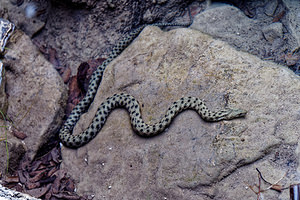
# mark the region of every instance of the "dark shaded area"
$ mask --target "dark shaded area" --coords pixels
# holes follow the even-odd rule
[[[69,86],[69,96],[66,111],[66,116],[68,116],[80,100],[84,97],[87,92],[91,76],[98,66],[102,64],[102,63],[105,59],[100,58],[102,59],[91,60],[81,63],[79,67],[78,68],[77,75],[70,77]]]
[[[35,197],[47,200],[57,200],[61,199],[70,200],[82,200],[86,199],[75,194],[75,183],[71,178],[67,176],[67,172],[65,172],[59,169],[62,159],[59,145],[55,145],[57,146],[44,155],[31,161],[27,157],[23,158],[20,166],[13,176],[8,176],[6,177],[4,186],[18,191],[23,192]]]

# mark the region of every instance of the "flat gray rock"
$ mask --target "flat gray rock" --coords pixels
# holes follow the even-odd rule
[[[293,35],[296,39],[297,40],[297,44],[295,44],[295,48],[299,48],[300,46],[300,26],[299,28],[300,20],[300,15],[299,17],[300,9],[300,3],[299,1],[291,0],[283,0],[284,5],[288,8],[289,12],[287,17],[288,19],[288,26],[290,29]]]
[[[27,149],[25,144],[19,139],[15,137],[12,133],[12,124],[7,121],[1,120],[0,121],[0,172],[3,176],[7,174],[8,173],[6,172],[13,173],[19,168],[19,164],[21,160],[24,156],[26,152]]]
[[[265,12],[264,13],[269,16],[273,16],[275,12],[278,5],[278,1],[276,0],[272,0],[274,1],[270,1],[266,4],[265,8]]]
[[[209,8],[196,16],[195,15],[194,22],[190,28],[195,29],[227,42],[238,49],[251,53],[251,54],[263,56],[263,51],[268,51],[268,46],[263,36],[261,29],[262,29],[261,24],[257,21],[249,18],[240,10],[236,7],[224,4],[224,5]],[[258,44],[258,40],[262,44],[260,45]]]
[[[264,36],[269,42],[273,42],[275,39],[279,39],[283,37],[283,25],[281,23],[277,22],[275,23],[273,23],[263,28],[262,31],[264,35]]]
[[[128,113],[122,109],[113,110],[101,132],[88,144],[76,150],[62,148],[63,160],[62,169],[67,169],[70,174],[78,183],[77,190],[80,195],[95,196],[96,199],[208,199],[245,199],[256,198],[255,194],[244,184],[245,178],[235,173],[241,169],[250,182],[258,177],[255,168],[258,160],[263,163],[265,158],[273,152],[279,151],[281,146],[295,146],[298,140],[299,114],[299,78],[291,71],[272,62],[264,61],[250,54],[237,51],[224,42],[213,39],[209,36],[198,31],[189,29],[178,29],[164,33],[158,27],[147,27],[135,41],[117,58],[108,66],[95,99],[88,113],[84,114],[74,130],[74,134],[81,132],[90,124],[99,105],[108,97],[116,93],[126,92],[134,96],[141,103],[143,119],[148,123],[155,123],[164,115],[169,105],[174,101],[184,96],[196,96],[205,100],[209,108],[215,110],[225,107],[243,108],[248,110],[247,118],[215,123],[206,123],[193,111],[186,111],[177,116],[169,128],[162,134],[153,138],[141,138],[134,133],[130,124]],[[260,171],[268,171],[268,166],[272,166],[275,178],[288,169],[296,173],[286,165],[278,167],[272,160],[266,160],[270,163],[260,165]],[[281,195],[288,200],[288,191],[284,191]],[[271,193],[272,199],[278,199],[278,193]],[[298,160],[294,160],[294,167]],[[293,153],[294,149],[288,151]]]

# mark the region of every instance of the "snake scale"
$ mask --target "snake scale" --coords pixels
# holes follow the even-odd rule
[[[107,118],[111,111],[118,107],[123,107],[127,109],[129,113],[132,126],[135,132],[139,135],[145,137],[149,137],[157,135],[167,128],[177,114],[187,109],[195,109],[203,119],[207,121],[218,121],[226,119],[231,119],[245,116],[247,111],[239,109],[226,109],[215,112],[209,111],[201,99],[194,97],[185,97],[173,103],[167,112],[164,118],[163,118],[157,123],[153,125],[149,125],[144,122],[141,116],[140,107],[138,101],[131,95],[123,93],[114,95],[108,98],[100,105],[94,118],[88,128],[80,134],[72,135],[73,129],[82,114],[86,112],[92,103],[98,88],[101,82],[104,71],[107,65],[121,53],[139,34],[147,25],[142,25],[142,26],[132,31],[120,41],[117,44],[110,53],[108,58],[95,70],[91,77],[87,93],[85,97],[75,106],[59,133],[59,138],[64,145],[71,148],[78,148],[86,144],[94,138],[104,125]],[[163,27],[168,26],[190,26],[191,22],[185,24],[171,23],[161,23],[149,24],[153,26]]]

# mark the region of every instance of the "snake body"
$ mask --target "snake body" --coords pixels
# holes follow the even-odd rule
[[[10,36],[14,30],[15,26],[15,25],[7,20],[0,18],[0,53],[1,55],[4,50],[5,46]]]
[[[247,111],[235,109],[230,109],[214,112],[209,111],[202,101],[195,97],[186,97],[176,102],[171,106],[163,119],[156,124],[152,125],[145,124],[141,117],[140,108],[138,102],[131,96],[127,94],[121,93],[108,98],[102,103],[89,127],[84,131],[77,135],[72,135],[73,129],[82,114],[86,112],[90,105],[93,101],[98,88],[101,82],[104,71],[107,65],[121,53],[138,35],[147,25],[143,25],[131,32],[126,36],[113,48],[108,57],[94,72],[91,77],[87,93],[85,97],[75,106],[59,133],[59,138],[64,145],[71,148],[78,148],[86,144],[94,138],[103,126],[110,112],[117,107],[125,107],[129,112],[132,126],[136,133],[141,136],[148,137],[156,135],[162,132],[165,128],[169,126],[173,118],[180,112],[187,109],[195,109],[203,119],[210,121],[218,121],[224,119],[230,119],[245,116],[246,112]],[[161,27],[170,26],[188,26],[192,23],[190,22],[185,24],[171,23],[159,23],[151,24],[151,26],[157,26]]]
[[[5,88],[5,69],[4,67],[1,59],[4,55],[3,56],[5,48],[5,47],[9,38],[13,32],[15,27],[15,25],[6,19],[0,18],[0,109],[1,113],[0,118],[2,119],[6,118],[3,116],[6,115],[7,110],[8,106],[8,101],[6,97]]]
[[[167,111],[165,116],[157,123],[152,125],[146,124],[143,120],[141,116],[140,107],[138,101],[132,96],[128,94],[122,93],[120,94],[116,94],[108,98],[102,103],[98,109],[94,118],[89,126],[86,130],[81,133],[77,135],[71,135],[66,131],[60,136],[63,144],[71,148],[76,148],[80,147],[84,145],[93,139],[101,129],[105,123],[107,118],[111,111],[118,107],[122,107],[128,110],[133,130],[139,135],[145,137],[151,137],[156,135],[164,131],[171,123],[174,117],[175,117],[181,112],[187,109],[192,109],[196,111],[205,121],[214,121],[227,120],[239,117],[245,116],[246,111],[239,109],[226,109],[215,112],[209,110],[201,99],[194,97],[184,97],[175,102],[171,105]]]

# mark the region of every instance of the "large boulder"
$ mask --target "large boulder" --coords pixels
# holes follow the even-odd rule
[[[20,161],[26,153],[31,159],[35,156],[40,148],[44,146],[50,139],[55,137],[55,134],[60,127],[64,113],[64,106],[66,105],[67,89],[58,73],[53,67],[41,54],[33,44],[28,36],[21,31],[17,30],[11,38],[7,46],[7,50],[3,62],[6,67],[6,76],[7,82],[6,89],[9,104],[6,118],[8,121],[1,121],[0,125],[2,129],[0,137],[0,148],[1,156],[0,160],[1,172],[5,174],[7,164],[10,172],[14,172],[18,167]]]
[[[296,159],[286,164],[287,157],[277,156],[276,160],[266,158],[284,147],[294,147],[298,141],[299,113],[299,91],[300,85],[299,78],[291,71],[272,62],[264,61],[250,54],[237,51],[224,42],[213,39],[209,36],[198,31],[184,28],[165,32],[156,27],[147,27],[129,47],[107,67],[96,97],[89,111],[83,115],[74,130],[75,135],[86,129],[92,120],[99,105],[108,97],[116,93],[126,92],[134,96],[141,103],[143,119],[148,123],[155,123],[164,115],[169,105],[174,101],[184,96],[196,96],[205,100],[209,108],[215,110],[225,107],[243,108],[248,110],[247,118],[213,123],[204,122],[194,111],[186,111],[178,116],[164,133],[153,138],[142,138],[133,133],[127,111],[120,108],[112,112],[102,130],[90,143],[76,150],[62,147],[63,166],[78,183],[77,190],[80,195],[94,196],[98,199],[104,198],[111,199],[209,199],[246,199],[255,198],[255,193],[245,187],[245,181],[254,185],[257,174],[254,169],[259,164],[260,170],[279,179],[290,166],[296,166]],[[266,191],[274,199],[278,198],[279,194]],[[280,196],[288,200],[288,191],[284,191]],[[288,152],[294,156],[294,148],[290,148]],[[278,163],[284,163],[279,168]]]

